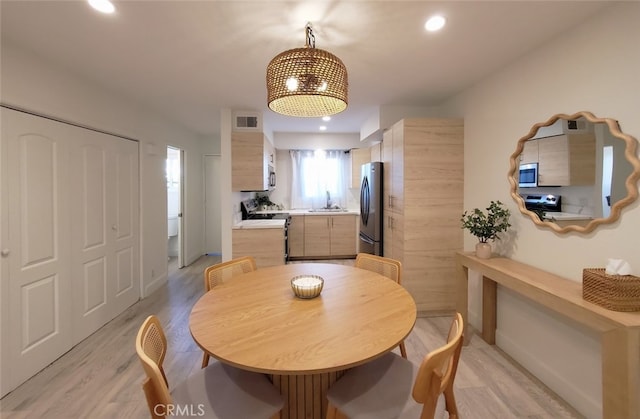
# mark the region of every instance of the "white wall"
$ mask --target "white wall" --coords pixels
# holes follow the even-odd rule
[[[624,133],[640,139],[640,49],[637,44],[640,39],[640,2],[628,2],[604,11],[596,17],[569,31],[563,36],[531,53],[458,96],[447,104],[448,113],[465,116],[465,208],[486,207],[491,199],[506,202],[513,214],[510,240],[500,245],[499,251],[516,260],[535,266],[579,282],[584,267],[604,267],[608,257],[624,258],[634,265],[636,274],[640,274],[639,240],[640,226],[640,201],[624,209],[620,220],[586,235],[574,233],[560,235],[537,226],[520,214],[509,194],[508,172],[510,155],[515,149],[517,140],[525,135],[534,123],[545,121],[554,114],[589,110],[597,116],[617,118]],[[589,418],[601,417],[600,342],[594,334],[501,288],[498,297],[498,319],[497,342],[504,350],[545,382],[551,388]],[[480,286],[475,274],[474,281],[470,281],[470,320],[475,326],[480,327]],[[471,235],[465,233],[465,250],[472,250],[476,240]]]
[[[167,280],[167,231],[165,162],[167,144],[185,149],[185,173],[187,188],[185,195],[185,263],[190,263],[202,254],[203,250],[202,156],[203,140],[199,135],[171,122],[167,117],[152,113],[131,101],[76,75],[71,71],[44,60],[2,39],[1,71],[2,103],[132,138],[140,141],[141,241],[141,271],[143,295],[147,295]]]

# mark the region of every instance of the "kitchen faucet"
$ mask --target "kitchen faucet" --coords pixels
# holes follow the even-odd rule
[[[326,193],[327,199],[325,208],[331,208],[331,202],[330,193],[327,189]]]

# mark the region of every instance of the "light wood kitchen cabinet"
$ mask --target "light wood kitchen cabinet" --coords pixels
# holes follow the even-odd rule
[[[384,163],[384,238],[383,247],[384,255],[401,261],[403,265],[403,285],[412,295],[420,312],[443,312],[455,309],[456,291],[454,278],[456,277],[455,252],[462,250],[463,234],[459,220],[463,211],[464,137],[463,119],[412,118],[399,121],[383,134],[382,159]]]
[[[585,134],[578,134],[562,135],[538,139],[538,182],[538,186],[562,186],[595,185],[595,169],[596,161],[595,138],[590,132]]]
[[[231,150],[232,182],[232,191],[261,191],[269,189],[269,165],[275,168],[275,159],[273,147],[263,133],[259,132],[232,132]]]
[[[282,228],[254,228],[250,229],[232,229],[232,250],[233,258],[244,256],[250,256],[254,257],[258,268],[285,264],[285,253],[284,232]]]
[[[305,222],[305,217],[302,215],[299,216],[293,215],[289,226],[288,235],[289,256],[294,258],[299,257],[304,257],[304,252]]]
[[[524,143],[524,147],[520,157],[520,163],[522,164],[533,163],[537,163],[539,158],[538,154],[538,140],[529,140]]]
[[[357,217],[354,215],[340,215],[338,216],[331,216],[330,219],[331,241],[330,239],[331,256],[352,256],[356,254],[356,239],[357,229],[356,225]]]
[[[394,255],[402,255],[404,251],[403,229],[404,193],[404,174],[403,170],[404,166],[404,137],[403,126],[400,124],[395,124],[383,134],[383,145],[382,149],[383,167],[383,175],[384,179],[383,184],[384,193],[383,200],[383,249],[384,255],[388,257],[394,257]]]
[[[304,227],[305,232],[304,243],[304,252],[305,256],[311,256],[315,257],[326,256],[331,256],[330,241],[331,234],[330,223],[330,216],[322,216],[315,215],[311,216],[305,216]]]
[[[351,163],[352,174],[351,177],[351,188],[355,189],[360,188],[361,184],[361,167],[362,165],[371,161],[370,158],[371,156],[369,148],[363,148],[361,149],[350,149]]]
[[[392,129],[388,129],[383,134],[383,140],[381,148],[381,160],[383,163],[383,248],[384,256],[393,257],[392,247],[393,239],[393,233],[391,208],[389,203],[391,194],[392,182],[391,183],[392,157],[393,133]]]
[[[356,215],[345,214],[343,215],[313,215],[304,217],[304,256],[316,258],[329,257],[353,257],[356,253],[356,239],[357,229],[356,222],[357,220]]]

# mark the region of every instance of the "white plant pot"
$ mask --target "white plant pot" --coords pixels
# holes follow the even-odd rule
[[[480,242],[476,244],[476,250],[475,252],[477,257],[483,259],[487,259],[491,258],[492,250],[491,245],[488,243],[484,243]]]

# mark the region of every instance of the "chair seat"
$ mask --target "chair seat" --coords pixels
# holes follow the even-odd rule
[[[180,418],[194,417],[228,419],[249,418],[269,418],[282,409],[284,402],[278,391],[264,374],[256,373],[243,370],[226,365],[215,360],[212,364],[190,376],[172,390],[171,394],[175,408],[174,415],[169,417]]]
[[[329,389],[327,396],[330,403],[351,419],[368,419],[419,418],[422,410],[422,405],[416,402],[412,396],[413,385],[418,372],[418,367],[411,362],[393,353],[389,352],[383,356],[366,364],[351,369]],[[441,417],[444,410],[444,403],[439,399],[439,414],[435,417]]]

